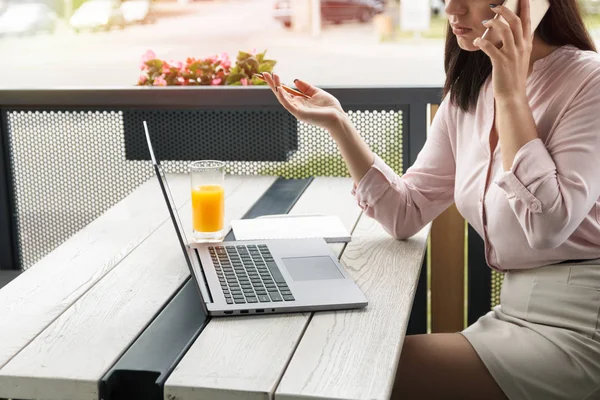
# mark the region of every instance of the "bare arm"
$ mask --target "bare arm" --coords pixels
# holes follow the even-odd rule
[[[330,134],[338,146],[355,184],[358,185],[359,183],[372,166],[374,161],[374,155],[355,127],[351,123],[348,117],[344,114],[340,114],[332,128],[328,129]]]

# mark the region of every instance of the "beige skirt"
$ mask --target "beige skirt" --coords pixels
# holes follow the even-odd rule
[[[521,271],[506,272],[501,292],[501,304],[462,332],[463,336],[470,342],[495,380],[510,400],[530,399],[535,400],[600,400],[600,259],[579,263],[565,263]]]

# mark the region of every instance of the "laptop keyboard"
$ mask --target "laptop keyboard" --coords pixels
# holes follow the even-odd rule
[[[226,245],[224,246],[212,246],[208,247],[223,293],[228,304],[237,304],[271,302],[286,302],[295,300],[287,284],[266,245]]]

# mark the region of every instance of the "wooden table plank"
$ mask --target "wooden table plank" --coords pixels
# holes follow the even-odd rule
[[[0,370],[0,396],[24,399],[65,400],[98,400],[98,382],[119,357],[188,277],[189,273],[170,219],[83,296],[14,358]],[[229,176],[226,180],[226,220],[241,218],[274,181],[275,177],[259,176]],[[180,208],[179,214],[185,229],[191,231],[191,206],[189,202]],[[186,187],[179,186],[173,195],[189,197],[189,183]],[[175,181],[177,177],[169,176],[169,182]]]
[[[266,399],[270,398],[284,370],[300,339],[310,317],[309,313],[295,314],[216,318],[212,319],[167,381],[165,388],[165,400],[182,400],[209,399],[213,400],[254,399]],[[350,192],[352,185],[350,178],[316,178],[296,204],[289,214],[308,213],[318,213],[338,215],[351,232],[361,212]],[[333,250],[340,254],[344,245],[331,245]]]
[[[97,219],[75,234],[33,266],[0,290],[0,368],[4,365],[98,281],[162,224],[169,218],[157,181],[151,180],[142,185],[125,200],[118,203]],[[180,178],[171,182],[175,192],[180,193],[182,188],[189,187],[189,179]],[[178,206],[184,203],[189,197],[180,195],[173,198]]]
[[[409,240],[397,241],[392,239],[377,222],[363,215],[354,233],[353,240],[345,250],[342,261],[351,275],[357,282],[369,300],[367,309],[344,311],[315,313],[283,377],[275,395],[275,400],[307,399],[389,399],[410,313],[430,228],[430,224]]]

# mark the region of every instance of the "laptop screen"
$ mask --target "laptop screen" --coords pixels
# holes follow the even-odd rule
[[[155,164],[154,166],[157,177],[161,186],[164,187],[164,193],[165,197],[168,207],[172,213],[172,217],[174,226],[181,246],[184,251],[187,263],[190,263],[188,252],[186,250],[188,241],[177,211],[177,208],[174,201],[165,175],[163,170],[159,165]]]
[[[188,254],[187,238],[185,235],[184,230],[177,212],[177,208],[168,185],[166,177],[159,164],[159,160],[155,156],[147,127],[146,121],[143,121],[148,146],[154,169],[166,202],[178,239],[180,245],[190,272],[193,278],[197,275],[194,274],[193,265]],[[202,302],[202,308],[207,312],[203,300]],[[200,297],[202,298],[202,293],[199,287]]]

